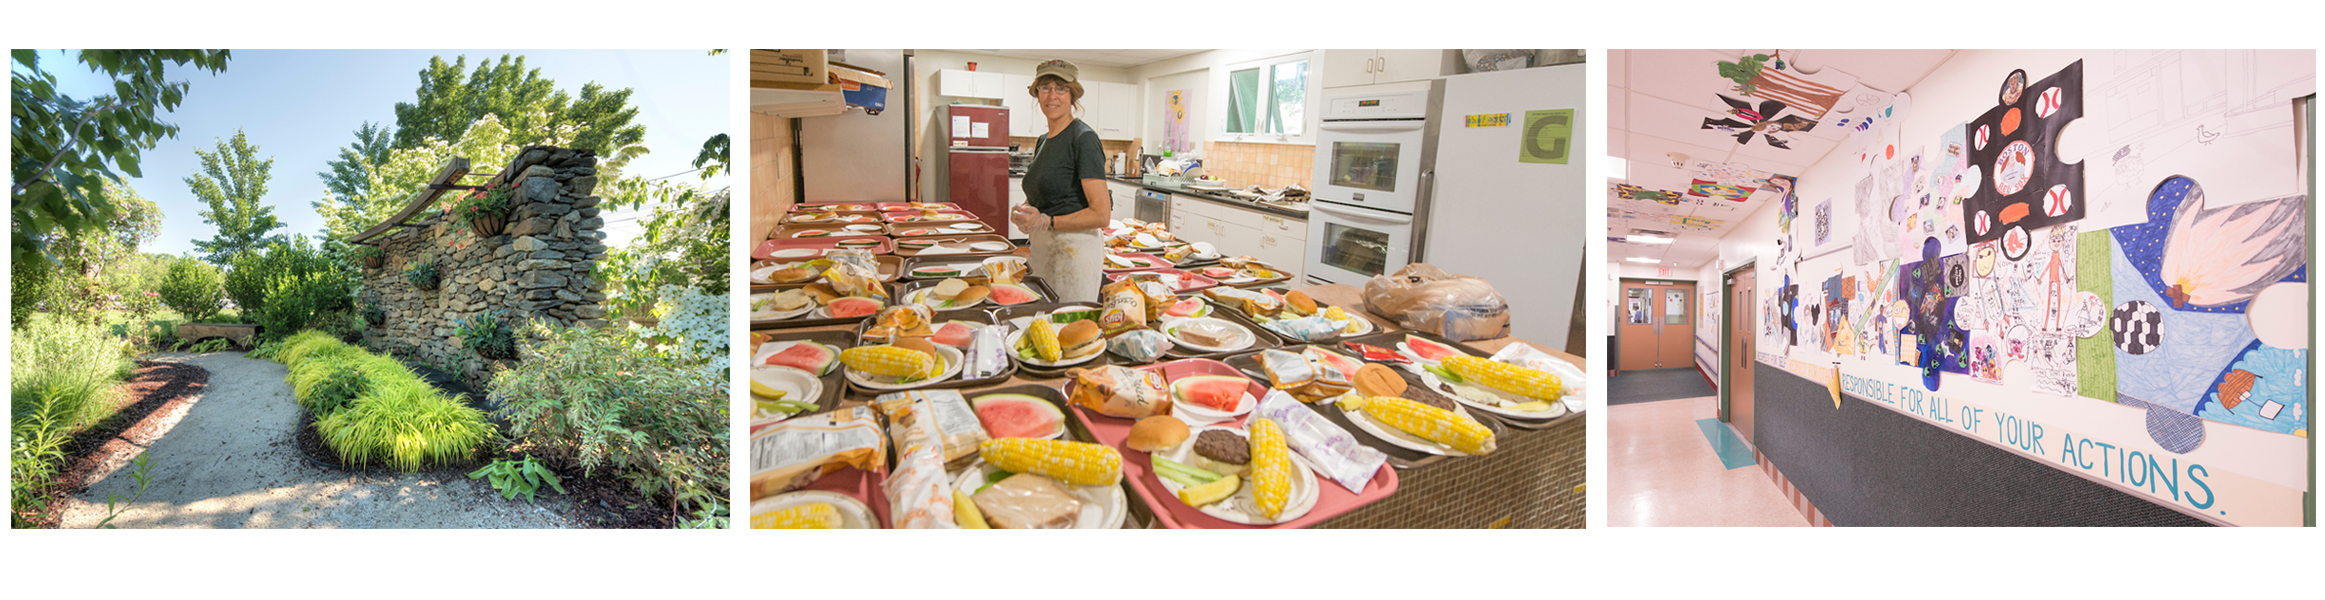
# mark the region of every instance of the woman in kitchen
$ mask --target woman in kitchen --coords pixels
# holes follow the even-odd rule
[[[1047,133],[1037,140],[1035,154],[1022,182],[1028,202],[1011,210],[1010,221],[1029,234],[1029,272],[1043,278],[1063,301],[1097,301],[1102,277],[1103,246],[1100,231],[1110,219],[1109,195],[1104,180],[1104,155],[1098,134],[1074,115],[1084,94],[1076,66],[1064,60],[1050,60],[1037,65],[1034,83],[1028,90],[1036,99],[1047,122]]]

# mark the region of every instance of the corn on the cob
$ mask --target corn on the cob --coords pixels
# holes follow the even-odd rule
[[[1344,408],[1362,410],[1367,417],[1428,440],[1446,445],[1465,453],[1479,455],[1491,453],[1496,447],[1494,434],[1481,424],[1450,411],[1402,398],[1353,396],[1339,401]]]
[[[1251,458],[1251,481],[1254,487],[1254,497],[1262,513],[1272,520],[1287,507],[1295,464],[1291,461],[1285,436],[1279,426],[1270,419],[1254,418],[1249,423]]]
[[[1026,335],[1039,359],[1048,362],[1055,362],[1061,359],[1062,351],[1058,338],[1058,329],[1047,317],[1038,316],[1032,320]]]
[[[842,527],[843,521],[836,507],[831,504],[818,502],[751,516],[751,527],[755,529],[836,529]]]
[[[937,375],[939,366],[936,357],[929,353],[891,346],[861,346],[842,351],[841,359],[849,368],[868,374],[904,378],[924,378]]]
[[[1442,360],[1442,364],[1457,375],[1489,387],[1531,398],[1546,400],[1556,400],[1560,398],[1562,389],[1560,379],[1554,374],[1511,364],[1465,355],[1455,355]]]
[[[983,460],[1005,471],[1043,475],[1064,482],[1083,485],[1111,485],[1120,481],[1122,457],[1114,448],[1099,444],[1058,440],[1021,438],[1001,438],[985,441],[980,446],[980,455]]]

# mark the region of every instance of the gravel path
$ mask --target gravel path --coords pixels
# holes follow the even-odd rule
[[[424,473],[345,472],[312,465],[300,454],[293,436],[301,418],[283,365],[231,352],[200,354],[168,353],[151,356],[154,361],[192,364],[211,371],[207,388],[146,451],[154,480],[141,500],[128,506],[111,524],[123,528],[562,528],[576,526],[563,516],[523,502],[502,500],[490,486],[450,469]],[[107,494],[134,495],[135,483],[129,475],[131,455],[116,457],[94,476],[87,490],[67,501],[62,527],[89,528],[105,517]]]

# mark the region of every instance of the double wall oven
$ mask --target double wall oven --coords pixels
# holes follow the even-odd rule
[[[1310,207],[1306,275],[1310,283],[1336,283],[1360,286],[1369,278],[1395,271],[1422,256],[1434,167],[1434,147],[1444,89],[1441,80],[1331,96],[1325,100],[1319,128]]]

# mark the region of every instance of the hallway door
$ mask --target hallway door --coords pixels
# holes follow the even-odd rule
[[[1694,311],[1692,283],[1624,281],[1618,344],[1622,350],[1617,370],[1685,367],[1692,366]]]
[[[1729,422],[1749,441],[1752,435],[1754,358],[1760,315],[1757,310],[1756,269],[1747,268],[1732,275],[1729,280],[1729,306],[1733,307],[1733,319],[1728,323],[1727,346],[1722,352],[1723,369],[1729,380],[1725,390],[1728,404],[1726,414]]]

